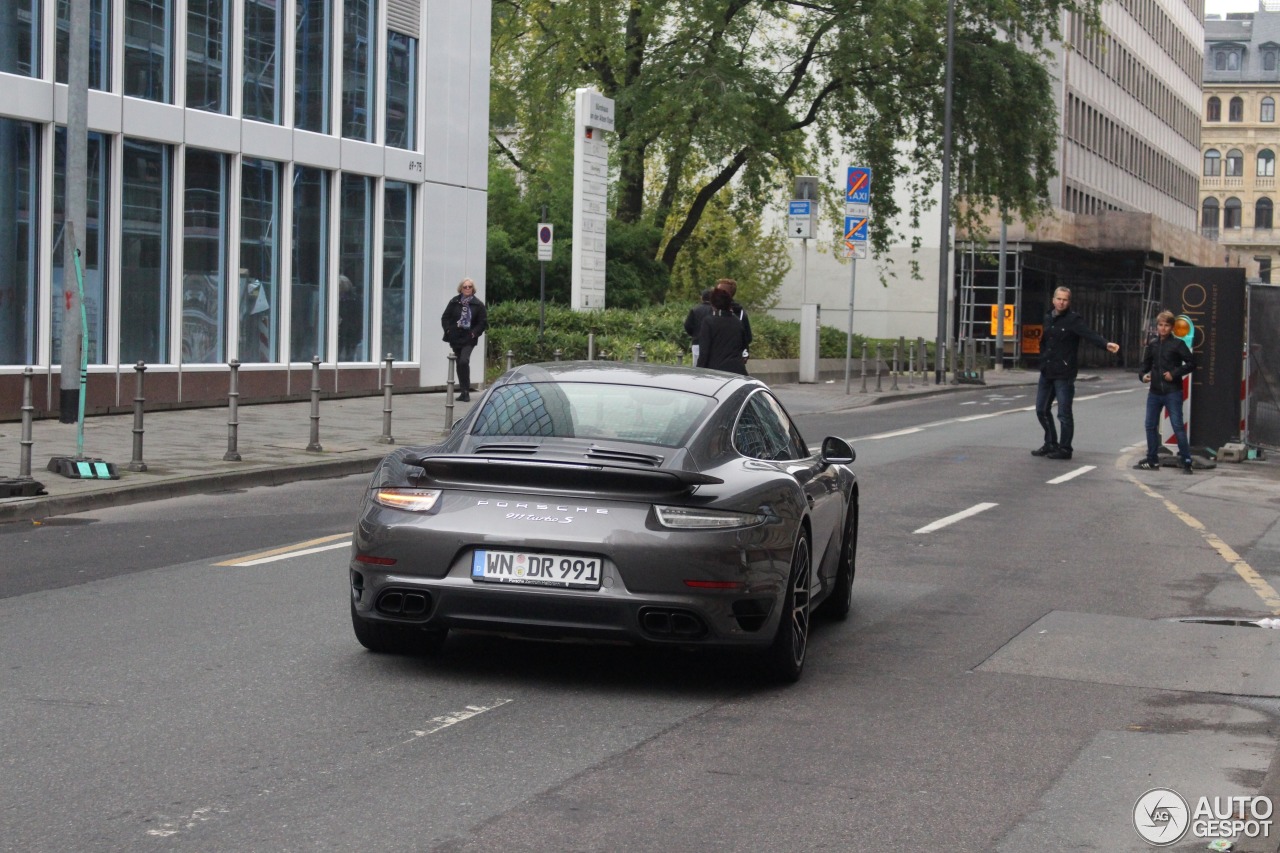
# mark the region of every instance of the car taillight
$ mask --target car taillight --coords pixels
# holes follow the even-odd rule
[[[375,489],[373,496],[374,502],[383,506],[414,512],[425,512],[433,509],[442,493],[441,489],[428,489],[397,487]]]
[[[756,513],[731,512],[685,507],[661,506],[654,505],[654,510],[659,523],[666,527],[676,529],[727,529],[752,526],[767,521],[767,516]]]

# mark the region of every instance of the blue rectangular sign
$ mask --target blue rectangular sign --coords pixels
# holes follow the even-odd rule
[[[797,200],[789,202],[789,216],[807,216],[811,215],[811,201],[807,200]]]
[[[852,166],[848,168],[846,191],[846,203],[870,204],[870,194],[872,171],[869,167]]]
[[[845,217],[844,222],[844,238],[847,243],[868,241],[869,235],[869,219],[865,217]]]

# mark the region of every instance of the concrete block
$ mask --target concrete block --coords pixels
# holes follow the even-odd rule
[[[1247,455],[1247,449],[1244,444],[1231,442],[1223,445],[1220,449],[1217,455],[1217,460],[1221,462],[1243,462]]]

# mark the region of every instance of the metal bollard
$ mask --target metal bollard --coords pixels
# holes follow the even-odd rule
[[[595,332],[590,332],[588,336],[588,348],[587,361],[595,361]]]
[[[647,362],[647,353],[640,349],[639,354],[639,361],[643,363],[643,362]]]
[[[914,387],[915,374],[914,376],[915,363],[914,358],[916,349],[912,346],[907,346],[907,364],[908,368],[907,373],[907,387],[910,388]]]
[[[445,429],[451,429],[454,422],[454,400],[455,370],[457,355],[451,352],[448,356],[445,410]],[[513,355],[510,349],[507,354],[508,364],[510,370],[510,362]]]
[[[894,344],[893,355],[892,378],[891,391],[899,391],[898,379],[898,375],[900,368],[900,342]]]
[[[882,392],[881,353],[880,343],[876,343],[874,353],[876,380],[876,387],[875,391],[878,393]]]
[[[861,360],[861,389],[860,393],[868,393],[866,366],[867,354],[867,345],[865,341],[862,343]]]
[[[238,399],[239,395],[238,386],[238,371],[240,363],[233,359],[228,365],[230,370],[229,379],[228,406],[228,431],[227,450],[223,457],[223,461],[241,461],[241,456],[238,452]]]
[[[319,422],[320,418],[319,409],[320,383],[320,358],[315,354],[311,360],[312,370],[311,401],[311,414],[310,441],[305,450],[312,452],[322,452],[322,447],[319,438]]]
[[[562,351],[560,348],[556,348],[553,353],[553,360],[558,362],[562,360]]]
[[[917,342],[919,353],[919,365],[921,372],[921,384],[928,385],[928,355],[927,346],[923,337],[918,337]]]
[[[946,344],[950,354],[950,362],[952,379],[950,384],[958,384],[959,356],[957,343],[952,341],[947,341]]]
[[[31,479],[31,464],[33,440],[32,435],[32,428],[34,407],[32,401],[33,369],[29,366],[23,370],[23,400],[21,408],[22,417],[21,426],[19,477],[23,479]]]
[[[136,373],[134,407],[132,459],[126,467],[128,471],[140,472],[149,470],[143,459],[144,415],[144,374],[147,368],[144,362],[139,359],[134,368]]]
[[[383,432],[378,441],[385,444],[395,444],[394,439],[391,434],[393,382],[392,378],[393,360],[393,355],[389,352],[385,359],[383,422]]]
[[[634,348],[634,357],[633,359],[635,363],[639,363],[641,360],[641,345],[636,344]]]
[[[683,362],[684,354],[683,350],[678,350],[677,353],[677,362],[676,362],[678,366],[683,366]]]
[[[505,359],[505,370],[511,370],[514,363],[514,351],[510,349],[506,352]],[[450,372],[450,381],[452,381],[453,373],[451,367]],[[456,357],[452,356],[450,357],[456,359]]]

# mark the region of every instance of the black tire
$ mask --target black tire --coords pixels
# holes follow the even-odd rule
[[[852,609],[853,583],[856,573],[856,551],[858,531],[858,512],[856,506],[851,506],[847,514],[836,577],[833,590],[819,609],[823,615],[836,621],[846,621]]]
[[[802,533],[798,539],[795,547],[781,615],[773,642],[765,653],[765,673],[770,680],[785,683],[796,683],[802,675],[806,656],[810,622],[810,587],[812,567],[809,542]]]
[[[357,640],[369,651],[382,654],[427,655],[438,651],[447,638],[448,629],[426,629],[407,626],[389,625],[365,619],[359,616],[353,602],[351,608],[353,630]]]

